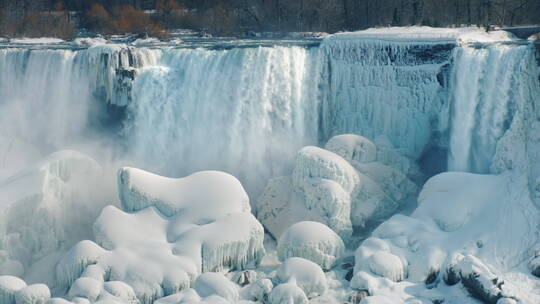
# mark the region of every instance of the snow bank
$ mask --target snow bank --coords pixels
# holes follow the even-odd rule
[[[32,265],[47,257],[72,246],[79,240],[88,238],[91,225],[105,204],[115,201],[112,196],[114,192],[107,184],[102,168],[96,161],[80,153],[73,151],[61,151],[52,154],[39,162],[34,166],[24,170],[0,183],[0,249],[5,250],[12,262],[19,262],[24,267],[25,275],[31,275],[33,270]],[[7,264],[0,264],[0,271],[5,273]],[[46,262],[54,267],[54,262]]]
[[[422,288],[406,288],[412,284],[425,284],[431,288],[436,287],[441,279],[451,285],[461,282],[471,295],[489,303],[494,303],[501,298],[513,298],[524,301],[536,302],[540,298],[532,292],[523,292],[527,287],[516,287],[527,282],[516,278],[517,273],[523,273],[527,263],[523,258],[535,241],[533,222],[538,213],[531,200],[522,190],[526,183],[518,174],[508,173],[500,175],[480,175],[467,173],[449,172],[432,177],[425,185],[419,197],[419,206],[410,216],[396,215],[378,227],[373,233],[357,250],[355,256],[355,275],[350,286],[360,290],[368,290],[371,295],[385,295],[394,294],[393,299],[426,298]]]
[[[102,282],[106,273],[110,280],[123,281],[132,287],[141,303],[150,303],[155,299],[173,294],[190,287],[200,273],[210,271],[217,271],[227,268],[242,269],[249,265],[257,265],[264,254],[263,241],[264,233],[263,228],[251,213],[248,198],[241,184],[233,177],[222,172],[210,171],[196,173],[186,178],[172,179],[159,176],[138,169],[124,168],[119,171],[118,178],[120,198],[125,209],[133,212],[128,213],[113,206],[105,207],[93,226],[96,243],[104,248],[98,250],[94,244],[87,242],[79,245],[82,249],[75,248],[63,258],[57,269],[58,282],[70,282],[78,276],[89,276]],[[81,275],[80,268],[95,260],[94,265],[87,266]]]
[[[325,270],[332,268],[337,259],[341,257],[345,250],[345,246],[341,238],[332,230],[323,224],[316,222],[305,221],[294,224],[285,231],[279,239],[277,248],[279,259],[284,261],[290,257],[301,257],[316,263]]]
[[[324,294],[328,288],[327,279],[323,271],[317,264],[305,259],[296,257],[292,257],[283,262],[277,270],[277,278],[283,283],[294,281],[296,285],[298,285],[309,298],[317,297]]]
[[[331,138],[326,146],[327,150],[309,146],[302,149],[298,153],[292,177],[281,177],[272,179],[259,199],[257,205],[257,217],[274,237],[279,238],[290,225],[302,221],[316,221],[325,224],[338,234],[343,240],[348,241],[352,233],[353,226],[362,229],[367,228],[368,223],[375,223],[384,219],[391,215],[400,207],[411,203],[419,188],[407,176],[416,172],[413,161],[401,155],[387,144],[383,143],[380,150],[372,141],[358,135],[346,134]]]

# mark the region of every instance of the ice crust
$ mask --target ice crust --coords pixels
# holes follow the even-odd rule
[[[105,207],[93,226],[96,244],[84,240],[66,254],[57,267],[57,279],[72,289],[78,290],[95,295],[94,289],[105,280],[123,281],[132,287],[141,303],[150,303],[155,299],[174,294],[191,286],[202,272],[223,270],[225,268],[242,269],[249,265],[257,265],[264,254],[263,241],[263,228],[251,213],[248,198],[241,184],[233,177],[225,173],[214,171],[201,172],[182,179],[170,179],[132,168],[122,168],[118,175],[119,192],[122,205],[129,213],[112,206]]]

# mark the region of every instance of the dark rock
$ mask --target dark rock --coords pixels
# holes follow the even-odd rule
[[[371,295],[369,293],[367,290],[360,290],[351,293],[348,298],[348,302],[352,304],[359,304],[362,300],[363,299]]]
[[[436,270],[431,270],[426,279],[425,282],[426,287],[430,289],[436,287],[438,284],[439,271],[438,269]]]
[[[237,273],[233,276],[232,281],[243,287],[252,283],[256,281],[257,279],[257,274],[255,271],[251,270],[246,270]]]
[[[347,281],[351,281],[354,275],[353,269],[350,269],[345,276],[345,278]]]
[[[463,285],[472,296],[480,300],[485,303],[490,304],[497,304],[498,299],[502,298],[501,291],[501,287],[504,282],[499,280],[498,278],[493,279],[486,282],[485,277],[478,273],[473,273],[466,276],[462,276],[462,281]]]

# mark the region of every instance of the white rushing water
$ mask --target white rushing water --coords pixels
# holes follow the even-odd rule
[[[284,174],[296,151],[305,144],[317,144],[319,62],[316,50],[299,47],[274,47],[224,50],[177,49],[163,51],[158,65],[141,70],[133,86],[133,101],[129,108],[130,115],[125,128],[131,148],[137,159],[149,165],[151,169],[171,175],[178,175],[208,169],[224,170],[237,176],[247,184],[248,188],[256,186],[260,191],[269,177]]]
[[[452,120],[450,143],[449,170],[469,172],[488,173],[494,156],[498,141],[510,126],[517,103],[531,102],[526,95],[529,82],[527,78],[535,77],[530,71],[534,70],[530,64],[531,56],[534,56],[533,49],[527,46],[492,45],[487,47],[479,48],[472,46],[457,48],[454,54],[454,63],[451,88]]]

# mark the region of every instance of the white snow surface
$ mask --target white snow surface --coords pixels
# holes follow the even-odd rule
[[[334,264],[343,254],[345,250],[345,246],[342,239],[333,231],[322,223],[309,221],[304,221],[295,224],[288,228],[282,235],[279,240],[277,249],[280,260],[284,261],[291,257],[300,257],[311,261],[317,264],[325,270],[331,269]]]

